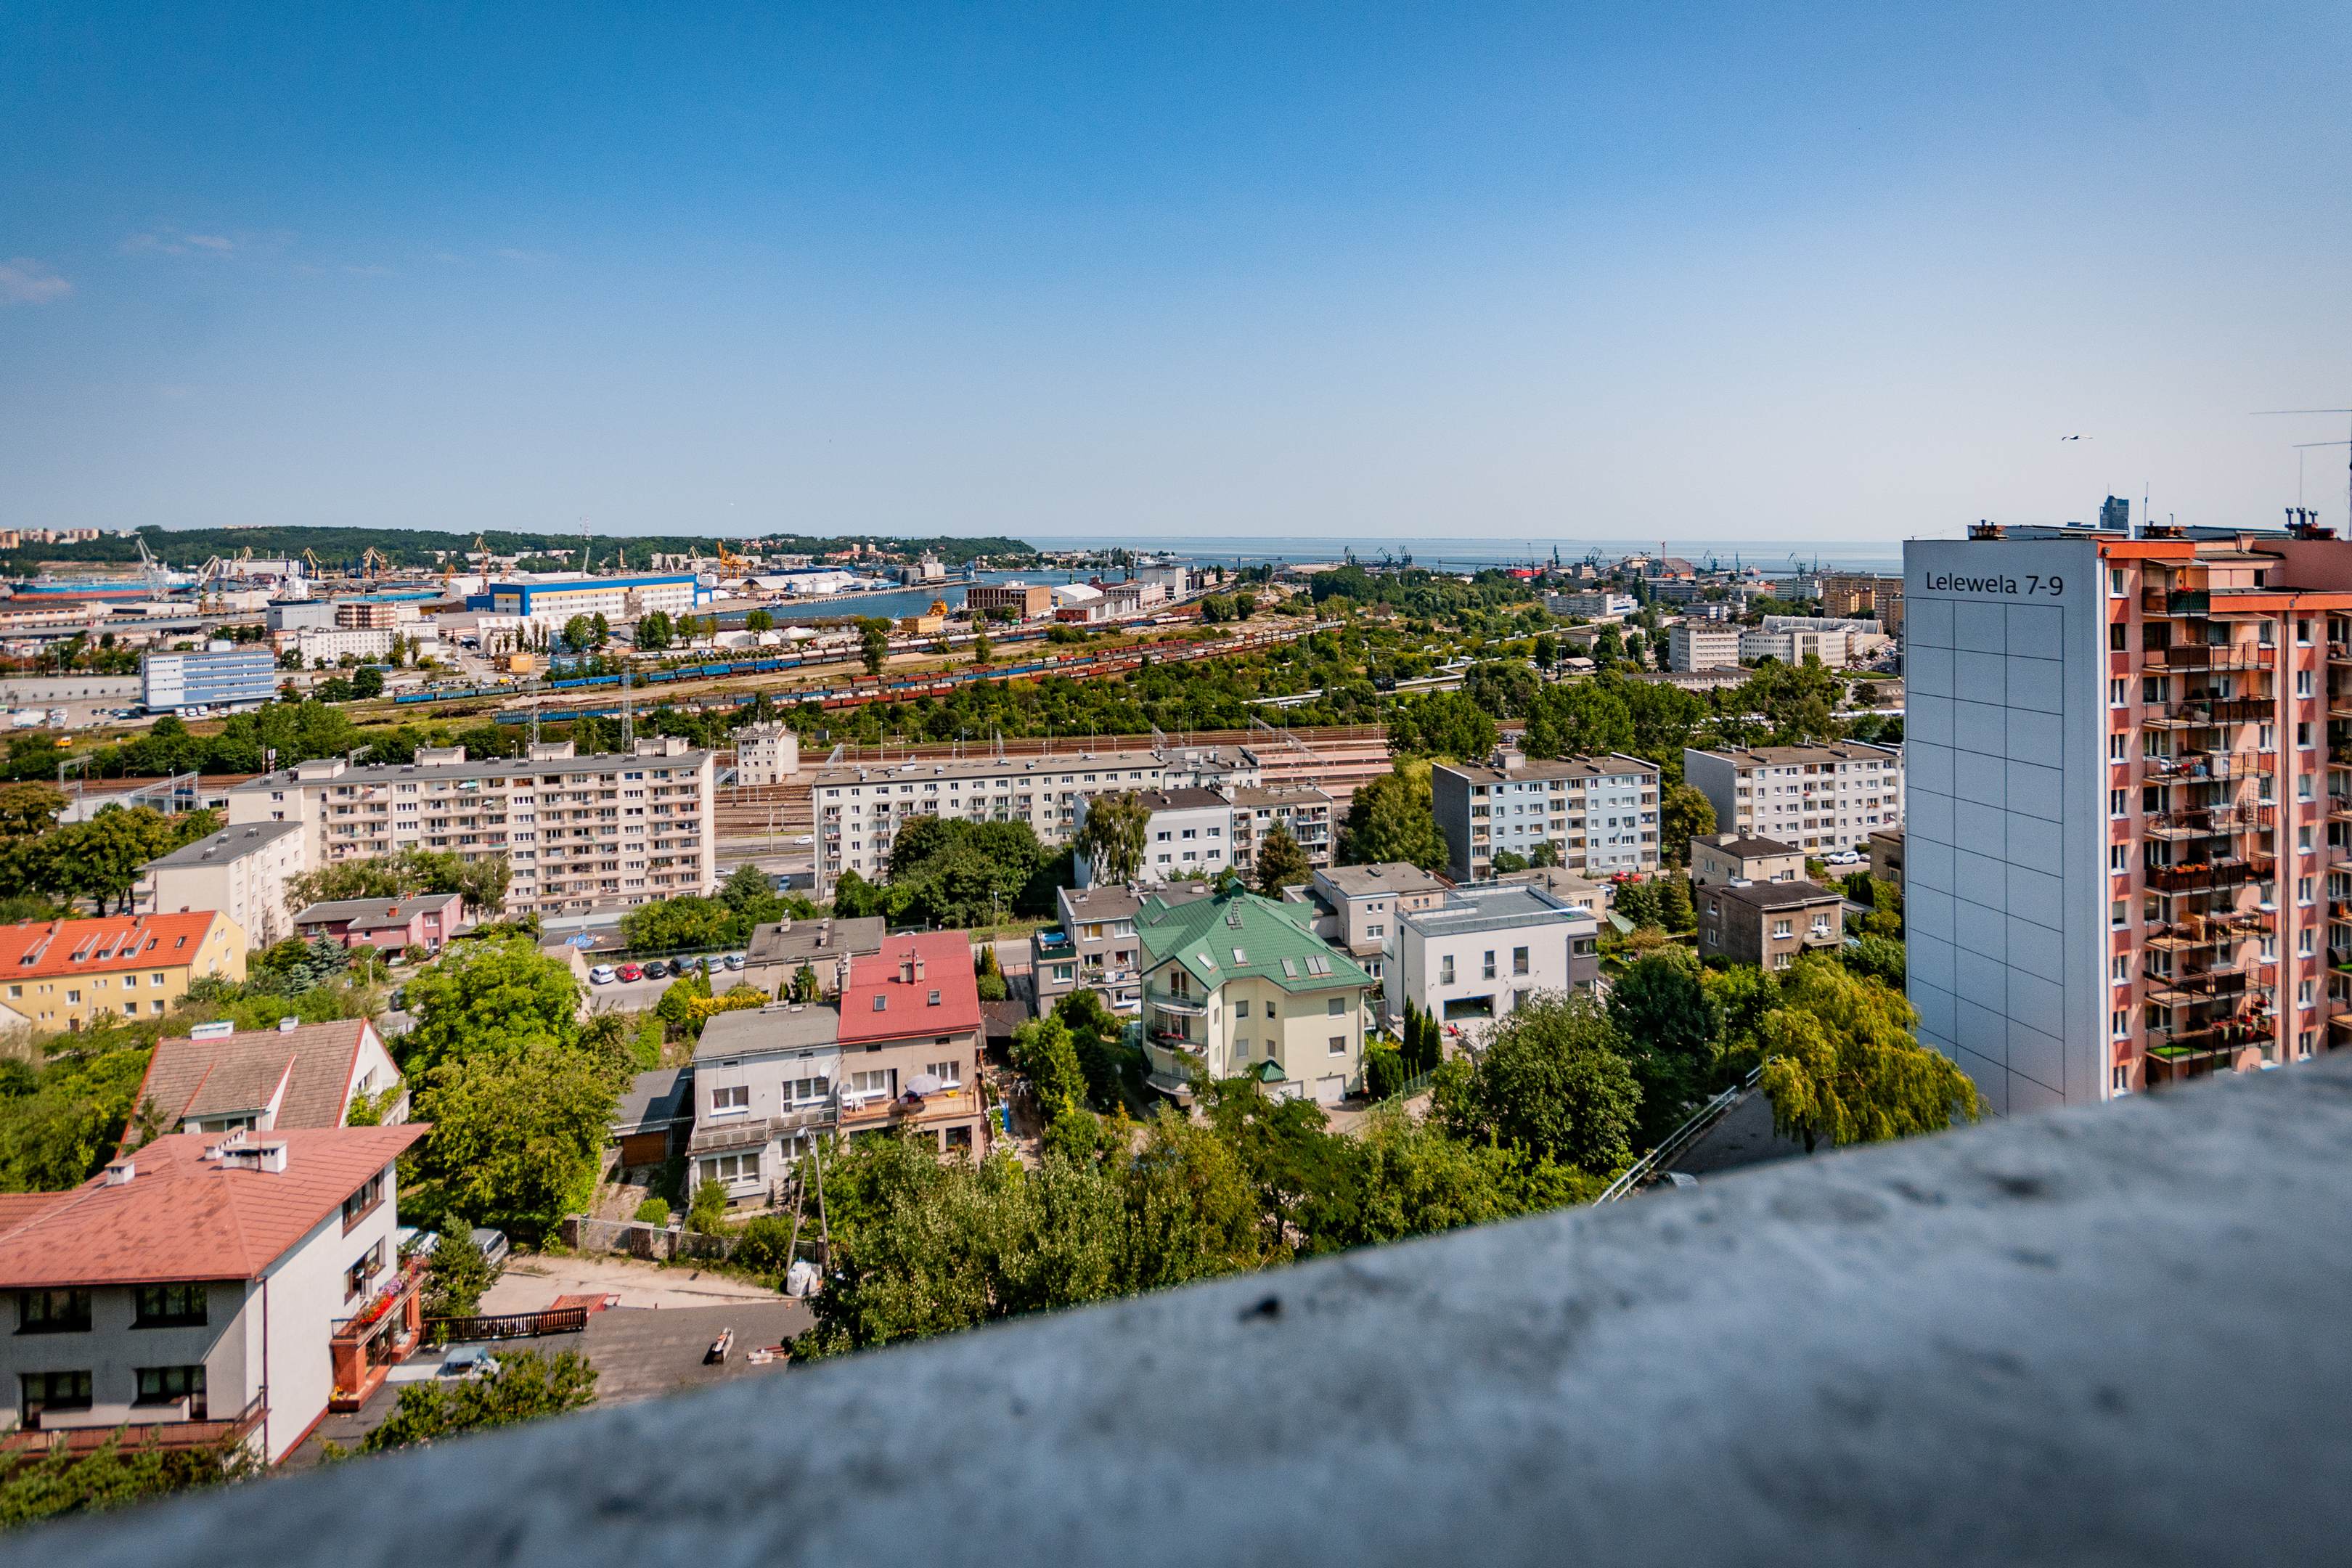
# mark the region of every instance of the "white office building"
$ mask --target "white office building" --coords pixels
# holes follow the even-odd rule
[[[1450,889],[1436,905],[1400,910],[1391,924],[1384,969],[1384,1007],[1392,1028],[1401,1028],[1407,1000],[1440,1019],[1450,1038],[1474,1049],[1496,1022],[1507,1017],[1530,994],[1591,988],[1598,973],[1597,917],[1528,884],[1485,883]]]

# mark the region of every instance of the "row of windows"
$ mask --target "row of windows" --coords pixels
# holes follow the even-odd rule
[[[88,1331],[91,1327],[91,1291],[81,1287],[19,1291],[17,1295],[17,1333],[26,1334]],[[208,1291],[202,1283],[142,1286],[134,1289],[134,1329],[200,1326],[207,1321]]]

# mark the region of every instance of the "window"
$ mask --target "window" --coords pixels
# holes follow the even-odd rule
[[[710,1157],[702,1162],[704,1180],[731,1185],[756,1183],[761,1179],[761,1154],[757,1152]]]
[[[2110,1033],[2113,1037],[2125,1038],[2130,1035],[2130,1015],[2127,1009],[2110,1012]]]
[[[2108,808],[2111,818],[2124,818],[2130,815],[2129,791],[2126,789],[2111,789],[2108,793]]]
[[[2127,984],[2131,977],[2131,959],[2129,954],[2117,954],[2111,959],[2111,983]]]
[[[2296,887],[2296,897],[2298,904],[2306,907],[2314,902],[2315,879],[2309,876],[2302,876],[2297,879]]]
[[[1234,1016],[1236,1020],[1245,1020],[1250,1017],[1251,1002],[1246,999],[1237,999],[1234,1004]]]
[[[18,1333],[85,1331],[90,1328],[90,1292],[85,1289],[26,1290],[18,1294]]]
[[[2129,869],[2129,846],[2122,844],[2110,845],[2109,869],[2112,874],[2126,874]]]
[[[39,1415],[46,1410],[67,1411],[86,1411],[91,1407],[91,1373],[87,1370],[20,1373],[23,1423],[29,1427],[37,1427]]]
[[[2129,1064],[2118,1063],[2114,1066],[2112,1076],[2112,1091],[2118,1096],[2130,1093],[2128,1081],[2129,1074]]]
[[[1454,984],[1455,976],[1454,955],[1446,954],[1441,956],[1439,982],[1442,985]]]
[[[345,1278],[345,1296],[347,1300],[359,1295],[367,1289],[373,1279],[384,1268],[385,1240],[380,1237],[347,1268]]]
[[[1327,999],[1327,1016],[1342,1016],[1346,1009],[1345,998],[1334,996]]]
[[[2109,735],[2108,755],[2110,762],[2120,763],[2128,761],[2127,745],[2127,736],[2122,732],[2116,732]]]
[[[1345,1056],[1347,1048],[1347,1037],[1329,1037],[1328,1046],[1327,1056]]]
[[[2122,598],[2127,596],[2127,575],[2125,568],[2114,567],[2109,570],[2110,585],[2109,590],[2110,597]]]
[[[2299,698],[2311,698],[2314,694],[2314,679],[2312,670],[2298,670],[2295,675],[2294,695]]]
[[[207,1321],[207,1289],[203,1284],[193,1283],[138,1287],[134,1293],[135,1310],[133,1328],[202,1326]]]
[[[2128,926],[2128,909],[2127,900],[2116,900],[2111,901],[2110,915],[2111,929],[2121,930]]]
[[[2126,651],[2127,647],[2126,636],[2128,627],[2123,623],[2114,623],[2110,625],[2109,639],[2111,651]]]
[[[823,1101],[830,1092],[830,1080],[823,1076],[784,1080],[782,1087],[785,1098],[795,1106]]]
[[[170,1405],[185,1398],[190,1420],[206,1419],[205,1367],[196,1365],[137,1368],[137,1405]]]
[[[1524,946],[1513,949],[1513,972],[1515,975],[1525,975],[1530,973],[1530,948]]]
[[[851,1092],[861,1097],[892,1097],[896,1091],[896,1069],[865,1069],[852,1074],[850,1080]]]
[[[1486,950],[1482,956],[1482,979],[1494,979],[1496,975],[1496,955],[1495,950]]]
[[[2109,681],[2109,703],[2111,707],[2120,708],[2127,705],[2129,699],[2129,682],[2127,678],[2116,678]]]
[[[944,1089],[951,1090],[961,1089],[961,1080],[959,1061],[949,1060],[926,1064],[924,1071],[940,1080]]]
[[[712,1111],[714,1115],[740,1114],[749,1110],[749,1085],[737,1085],[714,1089],[712,1092]]]
[[[342,1205],[343,1230],[347,1233],[364,1217],[381,1205],[383,1197],[384,1179],[383,1173],[379,1172],[356,1192],[345,1199]]]

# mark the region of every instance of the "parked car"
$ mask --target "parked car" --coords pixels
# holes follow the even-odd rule
[[[618,967],[617,972],[618,978],[624,982],[635,982],[643,977],[645,973],[638,965],[633,963],[625,963]]]
[[[743,968],[746,961],[744,953],[730,952],[724,955],[723,962],[724,967],[729,971],[739,971]]]
[[[700,972],[703,966],[700,959],[692,955],[688,955],[673,961],[672,966],[673,973],[681,976],[692,974]]]
[[[404,1010],[406,1005],[406,989],[405,985],[394,989],[389,999],[389,1005],[393,1010]]]
[[[1850,866],[1861,863],[1864,858],[1858,853],[1850,849],[1834,852],[1823,857],[1825,864],[1842,866]]]
[[[641,973],[643,978],[649,980],[659,980],[667,978],[670,973],[668,966],[661,961],[656,960],[644,965]]]
[[[602,985],[613,983],[616,977],[616,971],[613,965],[599,964],[590,971],[590,979],[593,984]]]
[[[488,1227],[475,1227],[471,1233],[473,1239],[494,1273],[501,1271],[510,1250],[509,1239],[501,1231]]]

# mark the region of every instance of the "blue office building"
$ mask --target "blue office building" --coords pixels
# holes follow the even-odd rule
[[[143,706],[151,712],[181,712],[191,708],[251,707],[275,699],[278,679],[276,654],[267,646],[215,642],[201,652],[144,654],[142,664]]]

